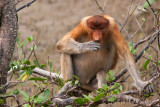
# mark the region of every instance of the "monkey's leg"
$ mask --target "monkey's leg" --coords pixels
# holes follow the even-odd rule
[[[106,82],[105,77],[106,79],[106,74],[104,70],[102,70],[98,72],[96,76],[98,88],[103,88],[103,84],[107,83]]]
[[[82,88],[92,91],[94,91],[98,89],[99,88],[103,88],[103,84],[107,83],[106,82],[105,77],[106,79],[106,74],[104,70],[100,70],[96,75],[95,77],[90,83],[86,84],[82,84]]]
[[[70,79],[73,79],[73,75],[74,71],[73,73],[72,59],[70,54],[62,53],[60,61],[61,65],[61,71],[64,81],[66,81]]]
[[[106,82],[105,77],[106,79],[106,74],[104,70],[102,70],[98,72],[96,76],[98,88],[103,88],[103,84],[107,83]],[[99,107],[107,107],[107,104],[103,103],[104,104],[100,104]]]

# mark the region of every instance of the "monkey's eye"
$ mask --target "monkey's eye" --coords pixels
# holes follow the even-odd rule
[[[101,30],[106,29],[104,27],[100,27],[99,30]]]
[[[90,28],[93,30],[95,30],[95,28],[93,27]]]
[[[104,28],[99,28],[99,30],[102,30]]]

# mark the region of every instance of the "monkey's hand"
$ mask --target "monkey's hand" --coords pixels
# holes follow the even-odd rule
[[[93,51],[97,51],[100,47],[100,43],[93,41],[88,41],[90,42],[85,42],[80,45],[83,47],[81,47],[84,52]]]
[[[138,90],[142,92],[144,89],[145,87],[146,91],[145,91],[147,94],[151,94],[154,90],[153,86],[151,86],[153,85],[148,82],[150,81],[142,82],[144,81],[139,81],[135,83],[134,84],[134,85]],[[147,86],[147,87],[146,88],[146,86]]]

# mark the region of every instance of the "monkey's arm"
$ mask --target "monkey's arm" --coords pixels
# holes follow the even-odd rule
[[[147,83],[148,82],[143,82],[140,77],[140,75],[136,72],[136,68],[134,60],[131,54],[130,53],[130,52],[126,43],[119,30],[118,29],[117,25],[115,25],[113,29],[113,38],[115,42],[115,44],[118,50],[118,52],[124,59],[126,63],[128,70],[134,81],[134,85],[136,86],[138,90],[142,91],[144,87]]]
[[[81,43],[80,43],[74,40],[76,39],[80,36],[84,36],[83,35],[85,31],[81,24],[80,24],[76,27],[70,32],[66,35],[59,41],[58,42],[56,45],[57,48],[59,52],[70,54],[78,54],[90,51],[94,51],[99,49],[100,48],[100,44],[96,42],[92,41]]]

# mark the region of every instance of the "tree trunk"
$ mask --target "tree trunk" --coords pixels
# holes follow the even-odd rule
[[[15,44],[17,33],[17,21],[16,14],[15,1],[13,0],[0,0],[0,86],[5,84],[7,81],[7,73],[9,66],[10,61],[14,50]],[[7,90],[3,88],[0,88],[0,94],[4,94],[6,91]]]

